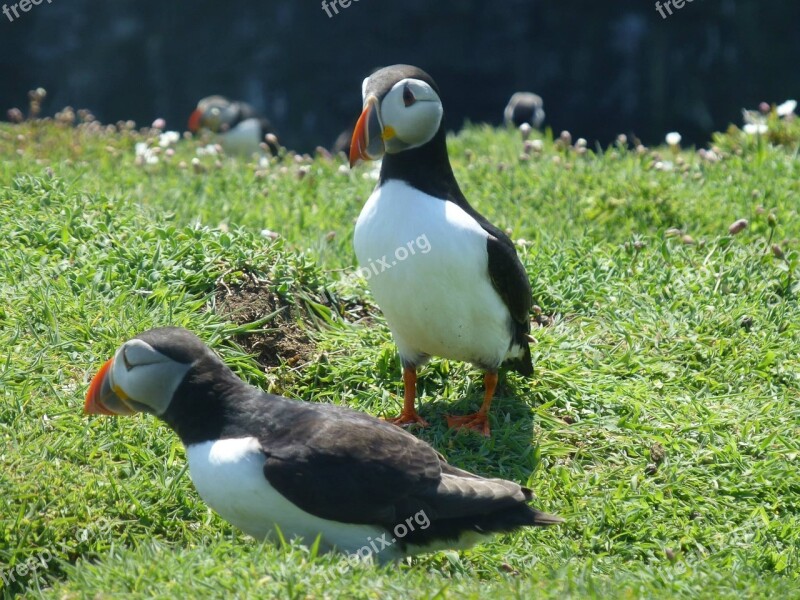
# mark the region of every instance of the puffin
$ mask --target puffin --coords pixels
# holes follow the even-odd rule
[[[201,99],[189,118],[188,127],[191,132],[196,133],[202,129],[207,129],[218,135],[221,146],[228,154],[250,156],[261,152],[261,144],[266,143],[272,156],[277,155],[279,148],[274,130],[269,120],[259,114],[250,104],[239,101],[232,101],[223,96],[213,95]]]
[[[425,552],[448,548],[465,548],[496,533],[509,532],[525,526],[548,526],[563,522],[560,518],[531,507],[532,491],[508,480],[481,477],[448,464],[431,446],[402,429],[371,416],[341,406],[305,402],[269,394],[242,381],[198,336],[183,328],[163,327],[148,330],[125,342],[92,378],[85,400],[84,413],[96,415],[130,415],[147,412],[162,420],[179,436],[185,448],[191,480],[202,499],[225,520],[255,538],[275,540],[278,535],[310,545],[319,540],[319,550],[341,552],[382,563]]]
[[[543,107],[543,101],[541,97],[535,93],[519,91],[513,94],[510,99],[504,111],[504,120],[507,125],[519,126],[526,123],[536,129],[540,128],[545,118],[545,113]]]
[[[415,408],[417,369],[434,356],[471,363],[484,371],[484,401],[476,414],[446,417],[449,427],[472,429],[488,437],[491,433],[488,414],[498,381],[498,369],[502,364],[528,377],[533,374],[529,335],[532,298],[530,282],[511,239],[470,205],[457,183],[448,157],[442,103],[437,85],[425,71],[411,65],[394,65],[377,70],[362,83],[363,108],[351,141],[350,164],[383,158],[378,183],[358,216],[354,233],[354,247],[360,270],[386,319],[398,349],[403,371],[404,399],[401,415],[387,419],[396,425],[427,424]]]
[[[331,153],[335,155],[342,154],[346,157],[349,157],[351,140],[353,132],[353,128],[351,127],[340,132],[333,144],[331,151]]]

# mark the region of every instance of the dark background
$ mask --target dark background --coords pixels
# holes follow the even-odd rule
[[[169,128],[183,129],[198,98],[215,92],[251,102],[273,121],[284,144],[302,150],[333,143],[338,133],[354,123],[360,111],[360,81],[376,67],[398,62],[414,63],[430,72],[442,90],[449,128],[457,128],[465,119],[499,124],[507,98],[516,90],[532,90],[544,96],[548,126],[606,144],[619,133],[636,134],[646,142],[660,142],[667,131],[679,130],[686,140],[704,144],[711,132],[741,121],[741,107],[756,108],[761,100],[775,104],[800,95],[800,2],[793,0],[693,0],[664,20],[651,0],[515,0],[442,2],[438,0],[358,0],[329,19],[318,0],[217,1],[95,0],[44,0],[12,23],[0,12],[0,117],[12,106],[27,108],[26,91],[40,85],[49,91],[42,112],[52,114],[66,105],[89,109],[103,122],[131,119],[144,126],[163,116]]]

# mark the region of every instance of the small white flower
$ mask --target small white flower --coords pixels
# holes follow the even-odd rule
[[[675,131],[667,133],[666,138],[666,143],[670,146],[678,146],[682,139],[682,135],[678,132]]]
[[[720,160],[720,156],[713,150],[700,149],[698,152],[699,157],[709,162],[717,162]]]
[[[175,131],[169,131],[162,133],[159,137],[159,147],[166,148],[180,140],[180,136],[179,132]]]
[[[654,163],[654,168],[659,171],[663,171],[668,172],[674,170],[674,164],[670,161],[658,161]]]
[[[216,144],[208,144],[207,146],[201,147],[197,149],[197,155],[200,156],[208,155],[210,156],[214,156],[218,154],[218,148]]]
[[[157,154],[144,142],[139,142],[135,144],[136,164],[157,164],[159,161]]]
[[[369,171],[362,174],[363,179],[378,181],[380,177],[381,166],[382,164],[382,159],[373,163],[372,167]]]
[[[767,132],[769,127],[764,123],[746,123],[743,128],[744,132],[749,135],[763,134]]]
[[[789,99],[776,107],[776,112],[779,117],[783,118],[793,114],[797,106],[797,100]]]
[[[742,109],[743,120],[745,124],[757,124],[766,122],[764,115],[757,111],[753,111],[745,109]]]

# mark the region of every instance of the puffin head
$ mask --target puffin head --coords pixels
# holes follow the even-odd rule
[[[166,412],[175,393],[194,364],[210,351],[197,336],[182,328],[164,327],[149,330],[124,343],[109,360],[105,362],[93,378],[86,396],[84,412],[88,414],[119,415],[131,415],[138,412],[147,412],[160,417]]]
[[[194,133],[205,127],[213,132],[218,133],[225,131],[229,124],[235,117],[235,108],[234,103],[222,96],[214,95],[201,99],[196,108],[190,116],[188,123],[188,129]]]
[[[362,85],[363,110],[354,129],[350,149],[350,166],[354,166],[359,160],[376,160],[386,154],[395,154],[424,145],[434,138],[442,125],[443,109],[436,84],[430,76],[419,68],[408,65],[394,65],[380,69],[365,79]]]
[[[529,92],[515,92],[509,100],[504,112],[504,120],[507,125],[521,126],[524,122],[539,130],[545,118],[545,112],[543,108],[543,100],[539,95]]]

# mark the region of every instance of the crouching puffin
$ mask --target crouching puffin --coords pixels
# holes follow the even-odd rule
[[[403,369],[404,405],[400,416],[389,420],[396,424],[426,424],[415,409],[416,369],[434,356],[469,362],[485,370],[483,404],[477,413],[463,417],[448,417],[449,426],[469,428],[490,436],[488,413],[497,383],[499,366],[504,363],[526,376],[534,373],[529,345],[531,289],[527,274],[509,237],[469,205],[453,174],[447,151],[442,105],[436,84],[428,74],[413,66],[395,65],[376,71],[362,84],[363,112],[358,120],[351,143],[350,164],[384,157],[378,184],[363,208],[355,226],[354,245],[361,272],[368,278],[369,286],[387,321],[399,350]]]
[[[375,558],[382,562],[436,549],[467,546],[492,533],[512,531],[520,527],[553,525],[563,520],[530,507],[531,491],[510,481],[481,477],[449,465],[431,446],[399,428],[342,406],[306,403],[268,394],[243,382],[195,335],[182,328],[167,327],[149,330],[124,343],[93,377],[83,409],[88,414],[123,415],[145,412],[158,416],[176,432],[185,446],[192,481],[203,500],[223,518],[250,535],[260,539],[272,537],[277,527],[286,539],[300,538],[310,545],[320,536],[320,549]]]
[[[272,155],[277,155],[279,146],[270,121],[258,114],[252,106],[244,102],[230,100],[222,96],[215,95],[201,99],[189,118],[188,125],[189,130],[196,133],[202,129],[207,129],[219,136],[220,144],[227,154],[249,156],[261,152],[261,144],[266,143]]]

